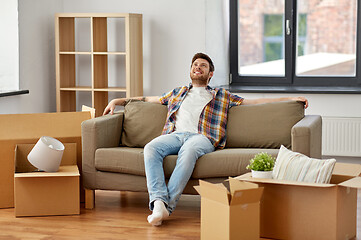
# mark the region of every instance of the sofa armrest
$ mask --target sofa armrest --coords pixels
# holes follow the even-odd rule
[[[322,120],[321,116],[317,115],[305,115],[304,118],[294,125],[291,131],[291,137],[292,151],[298,152],[306,155],[313,158],[322,158]]]
[[[115,147],[120,145],[121,134],[124,114],[122,111],[113,115],[107,115],[84,121],[81,125],[82,141],[82,170],[83,184],[85,188],[92,189],[96,189],[95,180],[95,153],[98,148]]]

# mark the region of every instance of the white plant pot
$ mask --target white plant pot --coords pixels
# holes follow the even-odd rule
[[[251,170],[252,172],[252,176],[253,178],[257,178],[272,179],[272,171],[257,171]]]

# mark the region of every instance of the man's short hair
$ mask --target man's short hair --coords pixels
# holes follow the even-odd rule
[[[200,58],[203,59],[207,60],[209,64],[210,70],[210,72],[214,72],[215,68],[213,63],[211,59],[207,54],[201,53],[197,53],[193,56],[192,60],[191,67],[192,65],[195,60]]]

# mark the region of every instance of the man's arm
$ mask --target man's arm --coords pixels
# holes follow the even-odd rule
[[[125,105],[128,101],[132,99],[146,102],[159,103],[160,105],[160,97],[158,96],[151,96],[149,97],[140,97],[124,98],[120,98],[111,100],[108,104],[103,113],[103,115],[105,115],[109,113],[113,115],[114,111],[116,105],[125,106]]]
[[[308,106],[308,100],[304,97],[285,97],[283,98],[268,98],[250,99],[244,99],[242,103],[243,105],[247,105],[258,104],[275,102],[286,101],[299,101],[304,103],[304,107],[307,108]]]

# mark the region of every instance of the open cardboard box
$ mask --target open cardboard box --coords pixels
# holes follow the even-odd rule
[[[250,172],[235,178],[243,181],[255,183],[264,188],[263,198],[261,202],[261,221],[260,225],[261,237],[276,239],[298,239],[302,240],[307,239],[327,240],[338,239],[354,239],[356,235],[357,211],[357,188],[361,188],[361,165],[355,164],[336,163],[331,180],[330,184],[317,184],[269,179],[260,179],[252,178]]]
[[[60,166],[58,172],[38,172],[36,168],[29,163],[27,159],[28,154],[35,144],[17,144],[15,151],[15,163],[14,184],[15,206],[15,217],[30,216],[63,215],[80,214],[80,209],[79,172],[76,163],[76,143],[64,143],[65,148]]]
[[[220,240],[224,239],[231,240],[245,239],[249,240],[256,239],[258,240],[260,235],[260,200],[264,189],[256,184],[243,182],[230,178],[229,181],[229,190],[222,184],[214,184],[200,180],[200,185],[194,187],[201,196],[201,239],[206,240]]]

